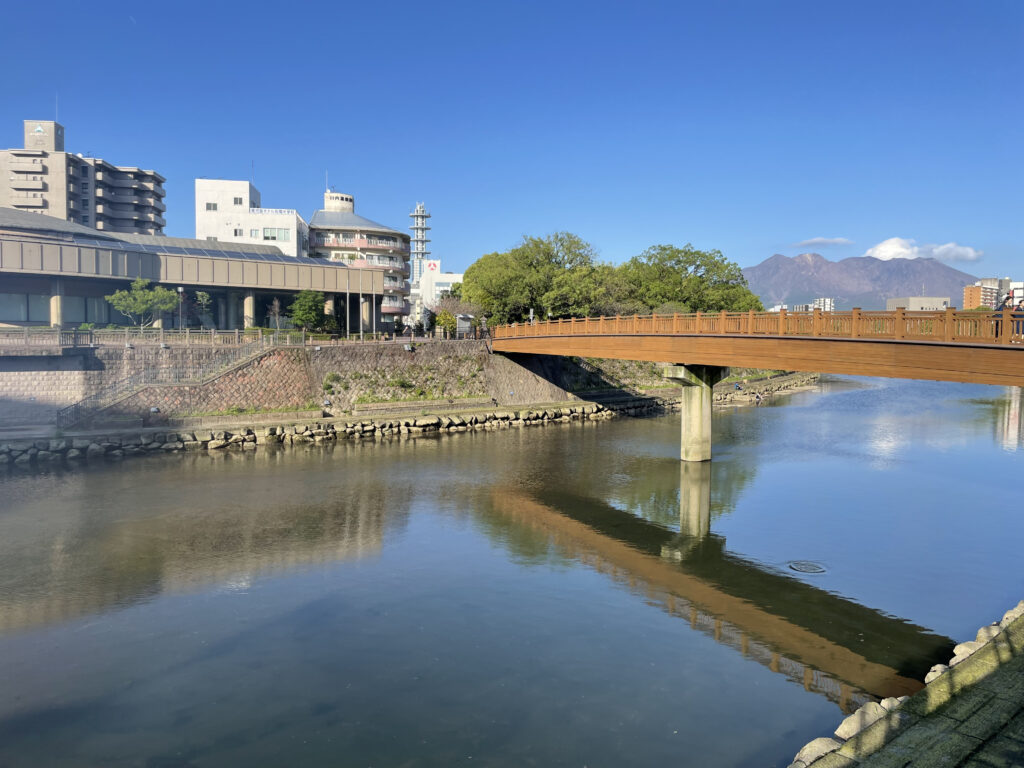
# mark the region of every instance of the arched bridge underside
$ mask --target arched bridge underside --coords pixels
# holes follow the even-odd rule
[[[683,460],[710,459],[711,387],[720,380],[728,366],[1015,386],[1024,385],[1024,316],[1007,313],[946,312],[854,312],[842,313],[732,313],[571,319],[498,327],[492,330],[492,349],[497,352],[638,360],[669,363],[666,376],[683,384]]]

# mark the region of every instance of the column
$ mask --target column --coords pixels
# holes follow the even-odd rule
[[[252,327],[256,325],[256,303],[254,291],[249,290],[244,293],[243,312],[243,328]]]
[[[710,513],[711,463],[704,461],[687,461],[680,464],[680,535],[699,540],[704,539],[710,531]]]
[[[663,376],[682,384],[681,461],[709,461],[712,454],[711,434],[713,386],[724,377],[728,369],[723,367],[698,365],[669,365],[664,369]]]
[[[62,328],[63,324],[63,305],[64,287],[62,279],[58,278],[53,278],[50,282],[50,303],[49,307],[50,327]]]
[[[220,296],[215,299],[217,315],[216,328],[219,330],[223,330],[227,329],[228,325],[227,300],[226,296]]]
[[[334,294],[329,293],[325,295],[325,302],[324,311],[327,316],[336,316],[336,298]]]

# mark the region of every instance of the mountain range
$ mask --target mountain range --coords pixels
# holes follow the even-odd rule
[[[833,262],[816,253],[805,253],[792,257],[776,254],[757,265],[742,270],[751,290],[760,297],[766,308],[781,303],[790,304],[809,303],[818,297],[834,297],[836,310],[858,307],[865,309],[885,309],[886,299],[904,296],[934,296],[949,297],[953,306],[961,305],[963,287],[974,283],[978,278],[930,258],[880,260],[872,257],[853,257]]]

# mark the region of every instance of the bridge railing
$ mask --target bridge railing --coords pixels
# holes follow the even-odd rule
[[[948,309],[944,311],[912,312],[900,309],[893,311],[865,311],[854,309],[848,312],[786,312],[730,312],[571,318],[496,326],[491,329],[492,339],[553,336],[596,335],[706,335],[847,338],[1006,345],[1024,343],[1024,314],[1009,312],[967,312]]]

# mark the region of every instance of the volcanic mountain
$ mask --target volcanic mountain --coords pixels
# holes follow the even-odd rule
[[[816,253],[804,253],[791,258],[777,253],[758,265],[742,270],[751,290],[759,295],[766,308],[781,303],[791,304],[812,302],[816,297],[835,297],[837,310],[858,307],[865,309],[885,309],[886,299],[903,296],[934,296],[949,297],[953,306],[961,305],[963,287],[974,283],[978,278],[931,258],[881,260],[871,257],[854,257],[832,262]]]

